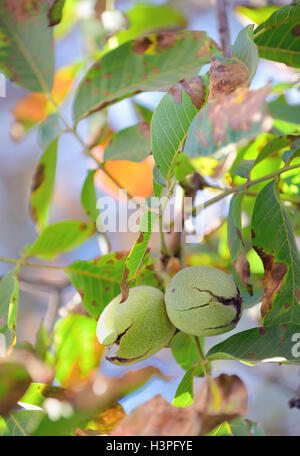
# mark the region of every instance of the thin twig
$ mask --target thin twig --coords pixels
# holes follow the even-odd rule
[[[286,172],[300,167],[300,164],[295,164],[297,165],[287,166],[282,168],[260,178],[254,180],[250,180],[243,184],[227,189],[219,195],[207,201],[199,207],[193,207],[192,213],[194,216],[197,215],[200,210],[205,208],[218,202],[226,197],[231,194],[236,193],[242,190],[267,180],[270,180],[277,177]]]
[[[206,362],[205,357],[202,350],[199,340],[197,336],[194,336],[194,337],[196,344],[199,356],[199,363],[202,367],[204,375],[207,377],[208,374],[206,366]]]
[[[218,22],[218,26],[220,37],[223,52],[225,57],[230,57],[231,53],[230,48],[230,38],[228,22],[227,13],[227,0],[216,0],[216,6]]]

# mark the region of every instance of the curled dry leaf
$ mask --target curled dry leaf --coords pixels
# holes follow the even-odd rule
[[[221,423],[246,414],[248,397],[246,388],[238,376],[234,375],[230,376],[222,373],[218,378],[206,378],[202,383],[201,388],[192,405],[183,409],[174,407],[159,395],[155,396],[150,400],[136,408],[133,412],[125,417],[118,425],[110,435],[117,436],[173,436],[182,436],[205,435]]]
[[[262,261],[264,266],[265,272],[263,283],[264,287],[264,294],[262,303],[261,308],[261,314],[263,318],[272,306],[272,302],[276,293],[278,293],[281,288],[284,281],[287,270],[288,269],[287,264],[283,263],[278,263],[274,261],[274,256],[270,254],[265,253],[262,248],[254,247],[254,248],[260,257]]]
[[[185,91],[190,97],[193,104],[197,109],[201,108],[204,102],[205,98],[205,87],[202,77],[198,76],[191,79],[189,83],[184,79],[178,82],[173,86],[169,89],[169,93],[173,96],[175,103],[179,105],[182,104],[182,92]]]
[[[249,283],[250,273],[250,265],[243,251],[241,251],[235,263],[234,262],[234,266],[241,281],[244,287],[250,294],[251,296],[253,293],[253,286]]]
[[[238,376],[222,374],[216,378],[206,378],[195,400],[195,406],[201,417],[201,430],[200,435],[205,435],[218,425],[224,421],[228,421],[239,416],[243,416],[247,413],[248,405],[248,396],[246,387]]]
[[[237,88],[242,87],[247,87],[249,84],[249,74],[247,69],[245,65],[241,63],[237,62],[223,62],[213,57],[210,68],[210,87],[209,100],[210,100],[224,96],[229,95],[234,92]]]
[[[130,392],[144,385],[152,376],[156,375],[165,378],[162,374],[159,369],[150,366],[136,371],[130,371],[120,378],[110,378],[102,376],[95,376],[87,383],[75,389],[67,391],[66,397],[72,405],[75,410],[90,411],[99,412],[106,409]]]
[[[232,93],[219,99],[215,99],[208,104],[205,113],[211,126],[212,141],[215,146],[225,143],[228,126],[231,130],[240,131],[248,131],[252,128],[253,124],[263,124],[266,117],[264,110],[264,106],[265,100],[270,91],[270,86],[264,88],[252,91],[245,87],[240,87]],[[207,133],[196,128],[195,131],[196,135],[203,146],[208,147]],[[198,116],[200,122],[203,121],[204,114],[202,110]]]

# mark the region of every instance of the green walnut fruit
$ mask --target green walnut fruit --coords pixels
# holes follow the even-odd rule
[[[235,327],[240,318],[242,301],[239,289],[231,276],[216,268],[205,266],[192,266],[184,269],[177,273],[171,280],[167,288],[165,298],[167,314],[175,327],[186,333],[197,336],[210,336],[220,334],[229,331]]]
[[[152,355],[164,347],[170,340],[175,331],[174,327],[169,320],[166,311],[164,301],[164,295],[159,289],[149,286],[139,286],[130,289],[128,299],[121,303],[121,295],[117,296],[106,306],[99,319],[97,329],[97,335],[100,342],[104,345],[109,347],[106,358],[113,363],[119,365],[136,363]]]

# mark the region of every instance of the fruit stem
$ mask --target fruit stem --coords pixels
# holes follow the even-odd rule
[[[199,362],[203,369],[203,371],[206,378],[208,375],[207,369],[206,366],[206,362],[205,357],[200,344],[199,340],[197,336],[194,336],[198,352],[199,356]]]

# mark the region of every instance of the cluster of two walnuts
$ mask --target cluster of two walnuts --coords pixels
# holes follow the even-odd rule
[[[238,287],[231,276],[218,269],[206,266],[192,266],[184,269],[177,273],[170,281],[165,293],[156,288],[149,286],[138,286],[130,289],[129,296],[125,302],[121,302],[121,295],[114,298],[105,308],[98,321],[97,334],[100,342],[108,348],[107,359],[116,364],[130,364],[138,362],[151,356],[168,344],[176,329],[195,336],[209,336],[221,334],[234,328],[240,318],[242,301]]]

